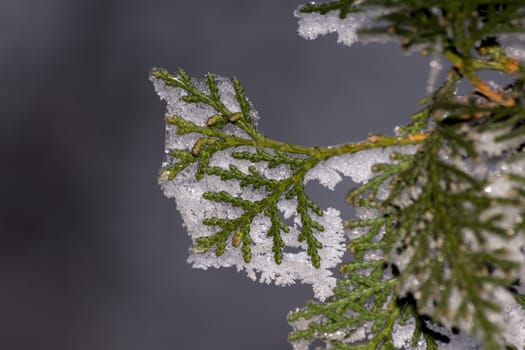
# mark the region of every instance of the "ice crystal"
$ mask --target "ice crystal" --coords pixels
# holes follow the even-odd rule
[[[417,150],[417,146],[395,146],[395,147],[371,149],[360,152],[331,157],[328,160],[321,162],[308,173],[305,177],[305,181],[318,180],[320,184],[332,190],[343,179],[342,176],[349,177],[354,183],[366,183],[374,174],[372,170],[372,165],[380,163],[392,163],[391,157],[392,153],[399,152],[407,154],[413,153]]]
[[[389,39],[387,37],[378,35],[372,36],[360,37],[357,33],[359,29],[363,28],[371,24],[376,17],[385,13],[385,9],[374,9],[361,12],[354,12],[350,13],[343,19],[339,18],[339,11],[332,11],[325,14],[315,13],[303,13],[298,10],[294,13],[299,20],[298,22],[299,26],[298,31],[299,35],[306,39],[312,40],[320,36],[336,32],[338,36],[337,42],[349,46],[353,45],[356,41],[365,41],[363,42],[374,41],[383,42]]]

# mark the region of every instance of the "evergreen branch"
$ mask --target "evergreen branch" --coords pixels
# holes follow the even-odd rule
[[[397,128],[396,131],[399,134],[417,134],[426,131],[429,127],[429,122],[441,120],[445,112],[444,108],[455,95],[455,93],[457,86],[461,79],[461,75],[454,70],[451,70],[448,75],[448,79],[446,79],[442,86],[438,88],[431,98],[425,98],[420,102],[427,105],[424,109],[411,115],[410,119],[412,122],[402,127]]]
[[[296,196],[298,204],[297,209],[302,225],[301,231],[298,237],[298,241],[301,242],[306,241],[307,245],[307,252],[311,259],[313,266],[319,268],[320,266],[320,257],[317,250],[324,246],[314,237],[314,231],[318,231],[320,232],[324,231],[324,227],[313,219],[309,213],[309,209],[314,212],[318,216],[322,216],[322,212],[308,197],[304,191],[304,187],[302,183],[298,183],[288,194],[292,193]],[[288,199],[291,196],[287,195]]]
[[[384,261],[382,255],[377,256],[371,259],[366,254],[376,239],[383,235],[390,236],[392,227],[390,218],[386,217],[381,219],[367,220],[358,220],[349,224],[354,227],[370,227],[368,233],[352,242],[360,241],[360,244],[352,244],[352,249],[354,256],[351,262],[342,266],[341,271],[346,274],[346,278],[339,280],[337,286],[334,290],[334,296],[324,303],[308,303],[305,308],[290,313],[289,321],[295,329],[288,338],[292,342],[321,340],[326,343],[328,348],[359,350],[394,349],[394,325],[404,323],[409,316],[416,320],[412,338],[412,342],[418,342],[421,338],[427,345],[427,349],[437,349],[435,340],[425,322],[421,320],[414,308],[409,305],[408,300],[399,300],[395,298],[395,287],[398,283],[395,277],[385,277],[385,273],[391,269]]]
[[[294,170],[301,166],[304,161],[300,158],[291,157],[287,154],[277,149],[274,154],[271,154],[262,149],[258,148],[255,153],[243,151],[244,152],[233,152],[231,155],[233,158],[238,159],[248,160],[255,163],[262,162],[268,162],[268,166],[270,169],[275,168],[282,164],[288,164],[292,170]]]
[[[486,215],[483,222],[478,219],[494,204],[513,206],[520,205],[516,200],[504,198],[487,198],[482,195],[483,182],[466,173],[453,163],[441,160],[439,151],[449,147],[451,159],[460,154],[476,158],[476,151],[471,143],[459,134],[457,127],[439,126],[425,141],[419,152],[412,156],[394,154],[395,164],[377,164],[372,168],[379,174],[349,194],[348,201],[355,204],[378,208],[398,203],[391,219],[387,217],[347,222],[346,228],[371,227],[367,234],[350,242],[349,249],[354,255],[353,263],[343,265],[340,270],[347,274],[347,278],[339,283],[335,290],[335,297],[353,297],[357,294],[374,289],[374,280],[370,280],[378,266],[382,266],[384,261],[363,261],[364,251],[383,250],[391,253],[396,244],[385,246],[386,242],[403,242],[414,251],[407,266],[395,266],[402,271],[391,297],[406,295],[406,285],[414,275],[418,280],[419,288],[411,290],[411,294],[417,298],[418,311],[414,311],[420,333],[414,332],[413,339],[420,339],[421,333],[429,349],[437,349],[436,337],[421,319],[420,312],[430,314],[439,322],[444,322],[443,317],[451,317],[456,326],[463,316],[475,323],[469,331],[480,337],[487,349],[499,349],[501,344],[495,324],[486,315],[500,312],[498,305],[490,299],[491,294],[480,296],[480,290],[487,290],[487,286],[506,288],[511,285],[519,264],[506,258],[506,250],[488,248],[484,246],[488,234],[508,238],[508,232],[499,226],[502,216],[498,214]],[[471,231],[484,248],[479,252],[468,252],[461,237],[466,229]],[[377,235],[377,227],[393,219],[395,229],[376,242],[370,239]],[[393,179],[390,196],[382,202],[375,197],[378,188]],[[458,298],[457,289],[462,287],[460,306],[451,312],[449,299]],[[330,342],[331,346],[347,349],[355,349],[338,342]],[[518,183],[525,182],[525,177],[510,175]],[[376,349],[368,344],[357,349]],[[429,312],[428,304],[436,305],[433,312]],[[376,347],[375,337],[367,337]],[[361,276],[359,271],[366,271],[368,277]],[[496,271],[502,271],[504,277],[498,277]],[[452,267],[453,272],[445,273],[449,278],[442,275]],[[447,237],[438,238],[443,230]],[[366,303],[370,295],[360,300]],[[397,246],[400,252],[406,250]],[[384,271],[377,275],[384,276]]]
[[[271,225],[268,231],[268,236],[272,237],[273,243],[273,247],[272,249],[276,263],[279,264],[282,262],[283,254],[283,249],[285,245],[283,240],[281,236],[281,232],[288,233],[289,229],[287,225],[282,221],[279,215],[275,206],[269,208],[265,211],[265,215],[269,217],[271,221]]]
[[[225,191],[219,192],[206,192],[203,194],[203,198],[213,201],[218,202],[230,203],[234,207],[238,207],[247,210],[253,206],[258,204],[257,202],[253,202],[249,200],[244,200],[238,197],[233,196],[229,194],[229,193]]]
[[[190,151],[177,150],[173,150],[170,155],[175,159],[179,159],[179,161],[171,165],[166,165],[162,171],[161,170],[160,178],[164,180],[172,180],[182,171],[192,164],[197,160]]]
[[[245,187],[250,186],[255,189],[264,188],[269,192],[276,188],[278,184],[277,180],[267,178],[262,174],[253,166],[248,167],[248,174],[240,170],[236,165],[230,164],[228,171],[220,167],[207,167],[205,171],[206,174],[219,176],[221,180],[237,180],[241,187]]]
[[[429,137],[414,159],[418,166],[409,168],[400,173],[395,182],[404,186],[417,188],[418,195],[403,200],[404,191],[391,192],[393,197],[405,204],[394,211],[394,217],[397,225],[390,248],[390,259],[401,271],[398,288],[400,295],[411,293],[416,299],[420,310],[431,315],[439,322],[466,327],[481,338],[487,349],[499,348],[498,327],[486,317],[492,310],[497,311],[495,303],[490,299],[491,294],[479,293],[509,286],[513,278],[497,278],[492,275],[498,270],[505,276],[512,276],[519,264],[506,258],[504,251],[493,249],[485,243],[492,236],[505,236],[507,232],[498,225],[500,217],[494,216],[483,219],[483,213],[489,210],[494,201],[480,194],[483,183],[464,172],[455,164],[442,160],[439,151],[446,147],[468,153],[473,151],[453,129],[440,127]],[[457,309],[451,308],[449,302],[453,291],[460,304]],[[467,231],[475,234],[470,238],[465,237]],[[391,196],[386,202],[397,202]],[[479,247],[480,251],[469,251],[474,247]],[[471,322],[473,326],[464,326]]]
[[[463,57],[470,57],[470,51],[474,44],[486,38],[504,33],[520,33],[524,28],[519,24],[525,17],[525,7],[520,0],[506,1],[504,5],[500,2],[495,2],[491,5],[481,5],[477,2],[466,1],[462,2],[454,2],[439,0],[414,1],[378,0],[368,0],[363,3],[361,7],[382,7],[387,9],[386,14],[377,19],[378,24],[362,32],[375,33],[394,34],[400,37],[403,47],[408,48],[418,45],[424,46],[427,52],[433,50],[436,45],[443,45],[456,52],[460,52]],[[510,26],[509,23],[518,23]]]
[[[216,77],[209,72],[206,77],[209,93],[207,93],[198,87],[194,83],[184,70],[179,69],[178,76],[174,76],[164,69],[157,69],[152,72],[152,76],[163,81],[168,86],[181,88],[188,94],[181,97],[183,101],[189,103],[200,103],[208,105],[214,109],[231,122],[237,122],[237,125],[253,138],[256,132],[250,114],[251,108],[242,88],[236,78],[232,80],[235,91],[235,96],[239,103],[241,111],[232,112],[223,104],[216,81]],[[211,117],[217,118],[217,114]],[[209,123],[213,123],[213,119]]]
[[[251,182],[252,186],[266,181],[271,183],[271,190],[266,198],[259,201],[244,200],[233,196],[224,191],[218,192],[207,192],[202,196],[206,199],[217,202],[228,203],[234,207],[241,207],[245,213],[239,218],[205,222],[221,229],[211,237],[217,237],[211,240],[207,237],[197,242],[197,250],[202,251],[211,248],[210,243],[223,243],[227,235],[248,226],[258,214],[264,213],[272,222],[267,235],[273,238],[273,245],[274,259],[279,265],[282,261],[284,242],[280,236],[281,232],[289,232],[288,228],[277,215],[277,203],[285,194],[286,199],[297,198],[297,209],[302,225],[301,231],[298,237],[298,242],[307,241],[307,252],[311,259],[312,264],[315,268],[320,268],[320,258],[317,250],[324,246],[315,238],[315,232],[323,232],[325,228],[313,218],[309,212],[310,210],[319,217],[324,214],[307,196],[302,185],[304,173],[309,167],[302,167],[291,177],[281,181],[269,180],[262,177],[257,181],[257,177],[244,181],[245,185]],[[238,174],[239,170],[233,166],[233,171],[219,170],[215,168],[208,168],[204,171],[210,175],[218,174],[223,178],[244,178],[249,175]],[[215,251],[218,257],[225,251],[221,245],[220,249]],[[248,231],[244,235],[250,235]],[[250,257],[249,253],[244,256]],[[250,260],[245,258],[246,263]]]
[[[373,206],[379,190],[388,180],[411,164],[411,156],[405,157],[402,162],[392,165],[383,165],[377,164],[372,167],[373,172],[382,172],[381,174],[375,177],[363,185],[356,188],[349,193],[346,198],[346,202],[360,205],[361,206]],[[362,197],[365,193],[369,193],[364,201]],[[392,154],[391,157],[395,158],[399,155]]]
[[[187,118],[183,115],[171,115],[166,118],[166,123],[174,127],[177,135],[200,135],[198,139],[187,149],[175,149],[170,151],[167,164],[172,164],[164,168],[161,175],[162,181],[172,181],[183,171],[192,165],[196,165],[195,179],[199,181],[208,176],[216,176],[225,181],[235,181],[242,188],[253,190],[264,189],[267,196],[260,200],[244,199],[225,191],[208,191],[203,194],[203,199],[241,209],[243,213],[239,217],[226,219],[217,217],[204,218],[204,224],[219,229],[210,236],[198,237],[193,248],[193,252],[206,252],[215,245],[215,255],[220,256],[225,252],[226,242],[230,236],[233,248],[241,246],[245,262],[249,262],[251,258],[249,245],[252,239],[249,227],[260,214],[269,217],[271,221],[267,234],[272,238],[274,259],[279,265],[282,261],[284,245],[281,235],[290,230],[279,217],[277,207],[279,201],[295,199],[297,203],[296,210],[301,226],[297,241],[306,243],[306,250],[314,267],[319,268],[321,264],[319,249],[324,247],[315,235],[325,230],[318,220],[324,213],[305,193],[303,184],[305,174],[318,163],[333,156],[368,149],[394,145],[414,144],[422,141],[410,135],[391,137],[377,135],[364,142],[331,147],[306,147],[289,144],[267,138],[256,130],[252,115],[252,108],[239,81],[235,79],[230,81],[239,110],[231,110],[226,106],[232,103],[226,102],[217,77],[207,73],[205,86],[193,80],[181,68],[176,76],[162,69],[152,71],[152,76],[163,81],[166,86],[182,89],[181,100],[188,105],[211,106],[212,115]],[[252,164],[242,171],[236,164],[229,164],[227,168],[211,164],[221,152],[227,152],[232,160],[248,161]],[[277,178],[269,177],[266,169],[280,169],[286,176]],[[199,124],[195,118],[205,121]],[[241,146],[250,149],[241,151]]]
[[[203,209],[202,223],[206,233],[194,235],[193,253],[205,253],[213,248],[219,257],[232,247],[240,249],[245,263],[249,264],[259,236],[254,236],[254,228],[263,226],[276,263],[280,265],[289,254],[283,250],[293,234],[291,245],[305,249],[313,267],[320,268],[322,251],[330,223],[320,208],[309,198],[304,189],[305,175],[320,163],[335,156],[395,145],[421,145],[415,155],[392,154],[391,162],[379,163],[371,167],[375,175],[348,194],[346,201],[367,212],[344,226],[352,231],[348,247],[353,259],[339,268],[344,277],[338,281],[331,298],[326,303],[312,303],[288,316],[295,329],[290,336],[291,342],[321,339],[329,348],[367,350],[396,348],[396,328],[413,323],[411,346],[424,340],[427,349],[437,349],[439,342],[448,341],[447,336],[435,330],[442,324],[448,332],[454,327],[477,337],[487,350],[508,348],[497,319],[505,305],[497,298],[512,292],[517,303],[525,306],[524,297],[515,291],[522,277],[522,251],[511,245],[525,234],[525,181],[521,162],[523,157],[525,128],[524,68],[518,60],[508,56],[500,43],[503,34],[525,33],[525,4],[520,0],[499,1],[395,0],[340,0],[302,5],[296,14],[306,29],[301,34],[309,39],[333,30],[348,37],[338,40],[350,45],[360,34],[397,36],[405,49],[417,47],[424,53],[442,54],[453,64],[444,84],[422,100],[423,109],[411,116],[409,124],[396,129],[397,137],[371,135],[367,141],[331,147],[305,147],[269,139],[256,130],[257,116],[238,79],[226,81],[209,73],[204,82],[192,79],[181,69],[176,76],[162,69],[152,71],[152,76],[178,91],[180,102],[204,110],[202,116],[178,107],[166,119],[168,131],[175,131],[183,140],[169,145],[160,178],[161,183],[204,183],[222,180],[228,187],[212,186],[199,194],[214,210]],[[503,88],[479,78],[484,70],[501,72],[514,79],[511,86]],[[476,164],[480,161],[488,163],[494,161],[504,174],[493,179]],[[456,96],[457,85],[465,81],[474,87],[466,96]],[[330,28],[309,30],[323,22],[323,15]],[[291,227],[284,221],[294,214],[296,226]],[[291,283],[284,277],[280,283]]]
[[[517,174],[512,172],[507,175],[509,179],[513,184],[513,192],[517,198],[517,202],[515,205],[516,208],[520,208],[519,212],[519,216],[514,225],[514,230],[520,234],[525,234],[525,176],[522,174]]]
[[[351,13],[358,12],[369,14],[375,18],[365,27],[357,23],[358,34],[366,36],[396,36],[400,38],[402,46],[407,49],[415,47],[421,48],[424,53],[435,51],[448,51],[459,55],[463,63],[460,67],[467,67],[467,71],[473,69],[475,58],[472,54],[472,48],[478,43],[505,34],[524,33],[525,7],[521,0],[499,1],[490,1],[483,3],[467,1],[459,2],[453,2],[441,0],[427,0],[423,1],[413,0],[400,1],[396,0],[367,0],[361,1],[342,0],[318,3],[307,4],[300,7],[299,12],[305,14],[316,13],[327,16],[330,11],[337,11],[342,21]],[[496,59],[504,65],[510,62]],[[517,62],[511,62],[510,66],[515,66]],[[499,69],[497,64],[490,68]]]

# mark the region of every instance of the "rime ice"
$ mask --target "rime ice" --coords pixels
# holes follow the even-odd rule
[[[458,244],[472,252],[490,253],[497,252],[498,257],[516,263],[514,267],[502,268],[494,263],[486,277],[505,278],[515,282],[511,287],[525,295],[525,237],[522,222],[525,216],[525,202],[515,194],[525,191],[525,184],[513,179],[513,175],[525,175],[525,158],[509,163],[509,158],[524,149],[522,137],[508,138],[502,142],[498,139],[520,128],[522,124],[483,132],[464,123],[468,132],[461,135],[471,141],[480,159],[461,153],[449,156],[445,145],[437,157],[476,180],[482,180],[482,186],[474,189],[490,202],[475,214],[478,222],[497,217],[498,235],[493,235],[488,225],[466,226],[457,232]],[[374,233],[373,241],[382,243],[389,232],[387,224],[370,231],[366,226],[354,228],[345,235],[339,210],[326,208],[321,215],[311,213],[324,229],[316,228],[315,237],[323,245],[319,252],[322,267],[314,268],[307,253],[308,245],[297,241],[303,225],[297,198],[282,198],[282,192],[277,200],[277,210],[286,223],[289,232],[282,235],[285,247],[281,264],[274,263],[273,242],[268,233],[273,221],[263,212],[250,219],[251,259],[248,264],[237,247],[227,245],[223,254],[217,258],[214,252],[203,250],[195,246],[188,260],[196,268],[233,267],[246,273],[252,280],[279,285],[289,285],[298,282],[311,284],[316,297],[322,301],[333,295],[336,280],[331,270],[341,262],[346,240],[356,240],[368,233]],[[415,321],[414,317],[391,319],[392,339],[382,345],[404,350],[426,350],[426,340],[417,332],[418,339],[413,339],[416,326],[423,322],[427,328],[443,336],[436,339],[439,350],[482,350],[479,339],[483,338],[483,330],[479,330],[470,308],[474,303],[467,299],[460,283],[453,286],[441,306],[434,300],[427,301],[428,305],[421,303],[421,284],[432,277],[430,270],[411,274],[404,279],[378,308],[383,308],[397,297],[414,297],[419,315],[433,315],[434,321],[424,318]],[[252,202],[262,201],[272,193],[265,187],[240,186],[239,180],[227,180],[208,174],[197,180],[198,163],[187,167],[170,182],[161,176],[160,183],[166,196],[175,199],[186,228],[194,242],[201,237],[211,237],[219,228],[202,223],[209,218],[233,220],[244,215],[246,209],[204,198],[204,194],[224,192],[232,197]],[[342,20],[337,10],[325,14],[296,12],[299,22],[298,33],[309,40],[330,33],[337,33],[339,43],[349,46],[358,41],[387,41],[390,35],[364,37],[359,32],[388,11],[372,6],[365,8],[367,1],[355,0],[351,11]],[[319,163],[304,174],[304,183],[314,180],[331,190],[346,176],[357,184],[365,184],[373,178],[372,165],[379,163],[392,163],[391,152],[414,154],[416,146],[375,149],[332,157]],[[501,328],[496,337],[497,342],[525,350],[525,313],[512,294],[509,286],[495,285],[480,277],[484,284],[476,291],[476,296],[500,306],[501,310],[487,308],[483,315],[488,321]],[[339,316],[353,319],[359,311],[342,307],[339,315],[324,314],[290,322],[295,331],[315,330],[313,337],[324,342],[328,349],[349,344],[358,346],[373,338],[375,323],[366,317],[357,330],[352,325],[346,329],[326,328],[324,334],[309,326],[324,326]],[[271,168],[268,163],[238,159],[232,152],[256,153],[255,146],[241,146],[215,152],[209,161],[209,166],[227,171],[232,165],[246,176],[254,169],[266,179],[283,181],[294,175],[292,166],[282,164]],[[167,116],[175,114],[199,126],[206,126],[207,119],[218,112],[209,106],[197,103],[185,103],[181,98],[187,93],[182,89],[168,87],[161,81],[152,79],[159,96],[168,103]],[[392,281],[396,272],[383,266],[393,267],[402,274],[410,265],[418,249],[407,238],[399,242],[406,247],[396,252],[390,251],[385,265],[383,246],[373,246],[365,252],[357,250],[358,263],[380,262],[382,268],[378,283]],[[425,234],[432,223],[434,232],[444,230],[431,206],[439,202],[434,190],[431,205],[421,208],[416,217],[399,216],[392,225],[415,221],[418,225],[405,230]],[[174,150],[191,151],[202,135],[193,133],[178,136],[176,126],[168,125],[166,131],[166,157],[163,168],[175,163],[169,154]],[[430,176],[421,175],[412,181],[388,204],[390,209],[405,209],[425,195],[424,188]],[[241,110],[232,84],[228,79],[218,78],[217,82],[222,102],[231,111]],[[433,94],[443,66],[438,55],[442,52],[439,41],[435,48],[426,90],[429,95]],[[356,207],[356,216],[363,221],[381,222],[389,213],[374,207]],[[429,239],[427,253],[421,261],[443,258],[442,250],[443,238]],[[505,45],[505,52],[510,57],[525,62],[525,44]],[[442,180],[447,185],[441,189],[457,194],[469,186],[459,181]],[[379,199],[388,199],[390,179],[386,181],[370,196]],[[249,138],[246,132],[228,123],[222,131],[240,138]],[[308,350],[314,343],[314,339],[302,339],[292,343],[295,350]],[[438,267],[436,271],[444,276],[450,276],[457,258]],[[373,263],[354,271],[370,283]],[[335,292],[354,292],[357,286],[343,282]],[[445,22],[441,9],[434,6],[429,11]],[[204,92],[208,89],[203,81],[194,80],[195,85]],[[459,207],[443,205],[448,216]],[[494,91],[505,91],[493,83],[487,82]],[[359,301],[364,304],[373,303],[374,296]],[[257,113],[252,108],[251,119],[258,120]],[[447,312],[435,313],[436,307],[445,308]],[[473,201],[464,200],[463,206],[472,206]],[[443,285],[437,285],[435,290],[445,290]],[[459,329],[459,333],[450,331],[453,327]]]
[[[318,180],[320,184],[333,191],[335,187],[342,179],[342,176],[350,177],[353,182],[358,183],[366,183],[369,179],[373,177],[372,166],[379,163],[392,163],[391,154],[397,152],[408,154],[412,154],[417,150],[417,146],[411,146],[399,147],[395,147],[371,149],[355,153],[346,154],[332,157],[325,161],[321,162],[309,171],[305,177],[305,181]]]
[[[312,285],[316,298],[323,300],[332,294],[336,281],[330,269],[339,264],[345,249],[345,236],[339,210],[331,208],[325,210],[322,217],[317,217],[317,221],[326,229],[322,232],[316,232],[316,238],[323,246],[319,251],[321,262],[320,268],[313,267],[306,252],[307,247],[305,242],[298,242],[297,237],[301,228],[296,201],[281,198],[277,206],[284,218],[293,220],[288,232],[282,235],[286,247],[283,253],[282,263],[278,265],[274,261],[272,246],[272,238],[267,236],[271,224],[270,219],[263,214],[255,215],[250,227],[252,257],[250,263],[245,262],[240,249],[227,245],[224,253],[218,257],[212,252],[192,252],[188,260],[194,267],[203,269],[235,266],[238,271],[244,270],[251,279],[278,285],[290,285],[298,281]],[[186,228],[193,240],[215,234],[218,228],[202,224],[204,219],[214,217],[229,219],[237,218],[243,214],[243,209],[234,207],[229,204],[212,201],[203,198],[203,193],[224,191],[233,196],[252,201],[264,199],[268,194],[264,188],[241,187],[237,180],[223,180],[214,175],[205,175],[200,181],[195,178],[198,164],[192,164],[182,171],[171,181],[161,178],[160,183],[165,195],[170,198],[174,198]],[[186,93],[183,89],[166,86],[162,80],[152,79],[158,95],[167,102],[167,116],[177,115],[199,126],[206,126],[206,120],[217,112],[208,105],[184,102],[182,98]],[[210,161],[210,166],[227,169],[233,164],[242,172],[249,174],[248,167],[253,166],[268,179],[282,180],[292,176],[290,167],[282,165],[269,169],[267,162],[252,163],[247,160],[232,158],[232,151],[256,152],[252,147],[245,146],[215,152]],[[190,151],[200,136],[193,133],[178,136],[176,126],[167,124],[166,135],[166,151],[168,155],[163,165],[168,165],[174,160],[169,155],[174,149]],[[217,78],[221,100],[230,111],[240,110],[231,82],[224,78]],[[225,132],[241,137],[247,137],[243,131],[230,125],[225,125]],[[204,83],[197,80],[193,83],[203,91],[208,90]],[[252,120],[257,118],[256,112],[252,112]]]
[[[331,270],[340,263],[345,250],[345,240],[358,238],[368,231],[363,228],[356,228],[345,234],[339,210],[331,208],[325,209],[322,216],[315,218],[325,229],[315,235],[323,247],[319,250],[321,268],[314,268],[307,253],[307,244],[297,240],[302,224],[297,209],[297,199],[280,198],[276,206],[280,214],[288,223],[289,232],[282,235],[285,246],[281,265],[275,263],[272,249],[273,243],[268,231],[272,223],[262,212],[254,217],[250,226],[252,257],[249,263],[245,262],[240,249],[227,245],[223,254],[218,257],[211,251],[192,251],[188,259],[194,268],[232,267],[245,272],[252,280],[284,286],[299,282],[312,285],[315,296],[322,301],[332,295],[336,280]],[[252,201],[261,201],[269,195],[265,188],[241,187],[238,180],[226,180],[214,175],[204,175],[201,180],[196,179],[197,164],[191,164],[170,181],[161,177],[160,184],[166,196],[175,200],[185,226],[194,243],[199,237],[213,236],[218,228],[202,223],[207,218],[235,219],[243,215],[244,209],[225,203],[208,200],[202,196],[207,192],[225,192],[234,197]],[[482,162],[449,158],[444,152],[443,158],[477,178],[488,179],[484,192],[491,197],[508,197],[517,185],[510,182],[508,174],[525,174],[525,159],[507,163],[508,156],[521,144],[517,138],[502,142],[494,140],[508,130],[498,130],[483,133],[469,132],[468,135],[483,158]],[[304,183],[315,180],[332,191],[343,177],[350,177],[356,184],[364,184],[374,177],[372,166],[379,163],[392,163],[391,153],[415,154],[417,146],[397,146],[367,150],[356,153],[334,156],[317,164],[305,174]],[[487,315],[491,322],[504,325],[500,336],[507,343],[523,348],[525,341],[525,313],[507,290],[497,288],[483,293],[491,293],[491,298],[504,308],[503,312],[493,312]],[[246,175],[252,166],[266,178],[279,181],[289,178],[293,174],[288,164],[269,167],[266,161],[256,162],[232,157],[233,152],[256,153],[256,148],[249,146],[240,146],[233,149],[225,149],[215,152],[209,161],[209,166],[227,170],[232,165]],[[159,97],[167,102],[167,116],[177,115],[199,126],[206,126],[206,121],[217,112],[209,105],[183,102],[182,98],[186,93],[183,89],[168,87],[160,80],[152,79]],[[191,151],[201,135],[193,133],[178,135],[176,125],[166,124],[166,157],[163,167],[175,162],[170,153],[174,150]],[[449,343],[439,343],[439,349],[481,349],[477,340],[467,334],[473,325],[467,322],[458,324],[462,332],[456,335],[448,331],[454,324],[443,322],[447,329],[439,328],[440,332],[450,338]],[[486,246],[492,249],[506,249],[506,257],[517,262],[524,261],[525,241],[523,234],[505,238],[487,236]],[[393,336],[395,348],[410,350],[424,350],[424,342],[420,340],[414,348],[411,344],[415,320],[409,319],[406,324],[395,323]],[[502,215],[502,226],[511,232],[518,220],[522,220],[523,208],[493,206],[484,215]],[[217,82],[222,102],[231,112],[240,110],[232,84],[228,79],[218,77]],[[366,326],[347,337],[342,331],[321,335],[328,345],[335,340],[351,344],[365,340],[370,334],[370,327]],[[357,207],[356,216],[363,220],[373,219],[382,214],[377,210]],[[410,246],[400,255],[391,258],[401,271],[411,258]],[[248,137],[244,131],[228,123],[223,129],[225,133],[242,138]],[[400,202],[401,207],[419,196],[420,188],[407,188],[406,203]],[[364,257],[364,261],[376,261],[384,253],[380,250],[369,250]],[[414,292],[419,282],[415,277],[404,286],[400,294]],[[461,296],[451,295],[449,309],[454,314]],[[295,350],[308,349],[312,342],[303,340],[293,344]],[[378,198],[386,199],[389,189],[385,186],[378,192]],[[291,325],[300,330],[309,321],[303,320]],[[202,81],[195,80],[194,84],[204,91],[208,89]],[[525,270],[522,266],[518,274],[520,281],[525,281]],[[251,119],[258,120],[257,114],[252,108]],[[465,232],[465,242],[469,244],[469,232]],[[480,249],[472,239],[472,250]],[[378,233],[378,237],[384,234],[384,230]],[[520,284],[520,292],[525,288]]]
[[[299,10],[295,11],[295,16],[299,18],[298,22],[299,26],[298,31],[299,35],[306,39],[315,39],[319,36],[335,32],[338,34],[337,42],[345,45],[350,46],[354,43],[363,39],[358,36],[357,31],[372,23],[373,19],[381,14],[385,13],[385,10],[375,9],[362,12],[349,13],[345,19],[340,19],[338,11],[332,11],[326,14],[312,13],[301,13]],[[386,38],[377,36],[372,37],[368,36],[364,41],[385,41]]]

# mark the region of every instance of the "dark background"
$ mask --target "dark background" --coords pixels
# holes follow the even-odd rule
[[[416,55],[406,57],[395,44],[346,47],[336,44],[334,35],[308,42],[296,34],[297,23],[292,13],[301,0],[203,0],[199,1],[161,0],[1,0],[0,5],[0,199],[0,349],[111,350],[288,349],[286,313],[313,297],[307,286],[282,288],[256,284],[232,269],[207,271],[193,270],[185,262],[190,241],[183,230],[174,203],[163,197],[155,181],[163,155],[164,105],[157,97],[147,77],[151,67],[183,68],[192,76],[201,76],[208,71],[239,78],[261,115],[260,129],[273,138],[308,145],[326,145],[365,139],[369,131],[388,133],[418,108],[417,100],[424,95],[428,61]],[[314,185],[311,190],[323,206],[334,205],[348,212],[342,203],[347,188],[339,186],[335,193],[322,192]]]

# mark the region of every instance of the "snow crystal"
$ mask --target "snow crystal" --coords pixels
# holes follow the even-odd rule
[[[249,264],[245,262],[239,249],[228,244],[223,255],[217,257],[213,251],[203,252],[192,252],[188,260],[194,267],[203,269],[235,266],[238,271],[244,270],[251,279],[266,283],[273,282],[277,285],[289,285],[299,281],[312,285],[315,294],[318,299],[323,300],[332,294],[336,281],[330,269],[339,264],[345,250],[345,234],[339,210],[331,208],[324,210],[323,216],[315,219],[326,229],[315,234],[323,246],[319,251],[321,262],[320,268],[313,267],[306,252],[306,242],[297,242],[301,227],[296,200],[287,200],[283,198],[278,203],[278,209],[286,220],[293,218],[293,225],[289,227],[290,232],[282,236],[285,243],[293,252],[284,249],[282,262],[279,266],[274,262],[272,238],[266,235],[271,224],[270,219],[262,213],[254,217],[250,227],[252,259]],[[240,217],[243,213],[243,209],[234,207],[227,203],[219,203],[203,198],[203,193],[225,191],[232,196],[254,201],[267,197],[266,189],[242,188],[237,181],[229,180],[225,181],[214,175],[206,175],[200,180],[196,180],[195,175],[198,165],[192,164],[182,171],[171,181],[161,178],[160,183],[165,195],[170,198],[174,198],[186,229],[194,241],[200,237],[211,236],[217,232],[217,227],[203,225],[203,219],[214,217],[232,219]],[[177,115],[200,126],[204,126],[209,118],[217,112],[211,107],[200,103],[186,103],[181,98],[186,94],[183,89],[166,86],[162,80],[151,78],[159,96],[167,102],[167,116]],[[228,169],[230,165],[235,165],[240,171],[249,174],[248,167],[253,166],[267,178],[281,180],[289,177],[292,173],[288,166],[280,166],[270,169],[267,162],[252,163],[246,160],[236,159],[231,156],[233,151],[242,151],[255,152],[255,149],[246,146],[215,152],[210,161],[210,166]],[[195,134],[178,135],[176,126],[168,124],[166,128],[166,154],[175,149],[190,151],[200,136]],[[235,112],[240,110],[231,81],[219,76],[217,79],[221,100],[230,111]],[[243,131],[231,125],[226,125],[226,132],[242,137],[246,137]],[[201,90],[207,92],[207,88],[203,81],[194,80],[193,83]],[[171,164],[174,160],[168,155],[164,165]],[[252,118],[257,119],[257,113],[252,111]]]
[[[325,35],[329,33],[337,32],[338,36],[337,42],[349,46],[356,42],[362,40],[356,32],[360,29],[370,25],[375,18],[385,13],[385,9],[375,9],[371,10],[366,10],[362,12],[354,12],[347,14],[346,18],[342,19],[339,16],[339,11],[332,11],[322,15],[318,13],[303,13],[299,11],[295,11],[295,16],[299,18],[298,25],[299,23],[298,34],[304,38],[311,40],[316,38],[320,35]],[[364,41],[379,41],[384,42],[386,38],[383,37],[367,35]]]

